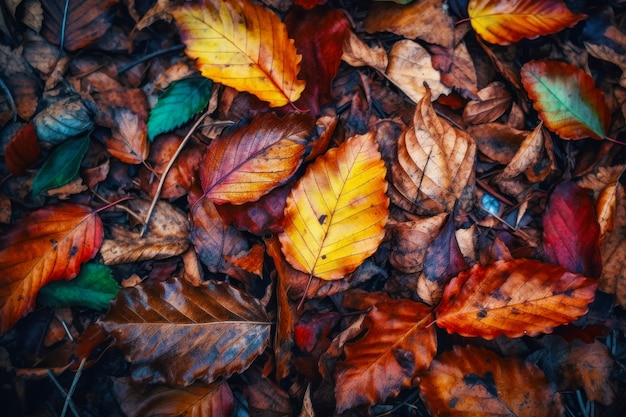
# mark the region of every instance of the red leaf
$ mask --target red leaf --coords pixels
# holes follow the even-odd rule
[[[0,239],[0,333],[5,333],[23,316],[33,309],[39,289],[48,283],[57,280],[76,277],[82,263],[94,257],[100,247],[103,237],[102,221],[89,207],[73,204],[46,207],[27,215]]]
[[[350,24],[346,16],[341,10],[324,7],[318,7],[307,12],[296,7],[286,18],[285,23],[291,36],[293,37],[299,53],[303,55],[300,75],[306,82],[306,86],[301,96],[296,102],[296,106],[308,109],[314,115],[318,114],[321,106],[331,101],[330,92],[332,81],[336,74],[340,64],[343,51],[342,46],[350,31]]]
[[[595,211],[595,204],[588,190],[583,188],[572,182],[566,182],[557,186],[550,197],[543,220],[543,244],[547,260],[552,263],[560,265],[568,269],[569,271],[596,278],[600,278],[602,267],[602,262],[599,244],[600,228]]]
[[[41,152],[35,129],[31,122],[20,127],[10,138],[5,149],[5,160],[8,171],[17,176],[22,176],[26,174],[26,170],[34,165],[37,161]]]

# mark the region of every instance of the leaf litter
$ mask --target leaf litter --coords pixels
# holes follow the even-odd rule
[[[0,121],[3,143],[0,257],[1,371],[8,415],[149,415],[252,416],[399,415],[618,415],[626,385],[623,310],[626,306],[624,170],[625,162],[624,9],[613,3],[589,7],[559,0],[502,2],[488,0],[350,1],[207,0],[195,2],[18,2],[8,7],[0,28]]]

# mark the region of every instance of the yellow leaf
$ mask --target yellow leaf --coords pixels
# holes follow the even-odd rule
[[[287,200],[285,211],[285,231],[279,235],[282,250],[287,260],[294,268],[326,280],[336,280],[353,271],[369,256],[375,252],[383,238],[388,215],[389,200],[386,194],[387,184],[385,179],[386,169],[374,140],[373,133],[351,137],[338,148],[333,148],[314,162],[292,190]]]
[[[196,64],[203,76],[241,91],[252,93],[262,100],[269,102],[270,106],[277,107],[296,101],[300,96],[305,86],[305,82],[297,79],[301,57],[297,54],[293,41],[288,38],[286,27],[275,14],[261,6],[246,0],[207,0],[200,4],[186,4],[172,11],[180,30],[182,40],[186,46],[186,54],[193,59],[197,59]]]

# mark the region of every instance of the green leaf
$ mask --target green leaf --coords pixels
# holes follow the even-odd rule
[[[32,189],[33,195],[38,195],[52,189],[65,185],[77,177],[78,171],[83,158],[87,151],[89,146],[89,140],[88,136],[75,138],[69,139],[59,145],[48,157],[41,168],[34,177]]]
[[[93,129],[94,125],[93,121],[95,109],[95,105],[88,101],[83,100],[77,96],[71,96],[52,103],[36,115],[32,120],[36,130],[38,139],[43,142],[47,142],[53,145],[58,144],[72,137],[82,135]]]
[[[159,134],[168,132],[182,125],[188,121],[196,114],[204,109],[207,105],[210,99],[213,82],[209,79],[198,76],[172,82],[160,97],[154,107],[151,111],[148,122],[148,135],[151,142]]]
[[[109,267],[100,264],[92,263],[87,263],[82,266],[78,275],[72,281],[55,281],[48,284],[41,289],[38,295],[38,301],[42,304],[52,307],[85,307],[97,310],[106,310],[109,306],[109,301],[115,297],[119,291],[120,287],[113,278]]]

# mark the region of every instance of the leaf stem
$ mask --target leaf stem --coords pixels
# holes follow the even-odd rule
[[[166,179],[169,172],[173,166],[176,160],[190,139],[192,135],[197,129],[205,118],[210,114],[206,111],[192,126],[182,141],[161,175],[161,177],[153,199],[144,219],[141,234],[142,238],[147,230],[147,226],[153,211],[161,194]]]
[[[610,137],[606,136],[605,135],[605,139],[606,139],[611,142],[624,146],[626,146],[626,143]]]

